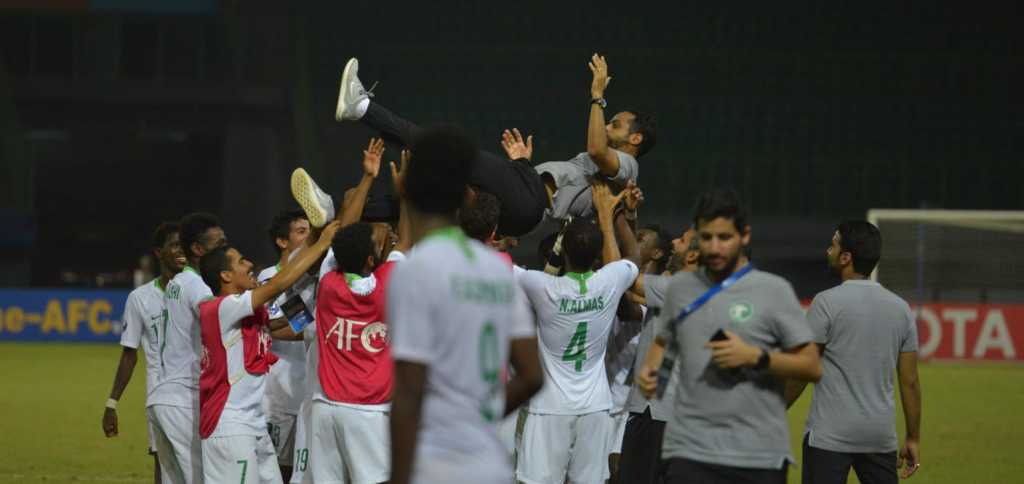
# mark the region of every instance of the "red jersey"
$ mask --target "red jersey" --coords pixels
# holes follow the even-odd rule
[[[337,271],[331,271],[323,275],[318,290],[316,316],[320,357],[318,374],[324,396],[334,402],[363,405],[375,405],[389,403],[392,385],[393,368],[384,320],[385,288],[395,262],[384,262],[367,278],[355,278]]]
[[[266,419],[261,406],[264,390],[264,377],[278,357],[270,351],[269,316],[264,305],[254,311],[251,302],[251,291],[239,295],[223,296],[199,303],[202,349],[200,364],[200,435],[204,440],[217,432],[219,436],[259,434],[266,431]]]

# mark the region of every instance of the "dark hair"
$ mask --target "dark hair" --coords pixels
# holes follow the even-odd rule
[[[472,202],[464,204],[459,213],[459,219],[462,229],[469,237],[483,242],[494,233],[497,227],[500,214],[500,202],[494,194],[482,191],[477,191],[475,198]]]
[[[299,220],[308,220],[303,210],[288,210],[280,213],[274,217],[268,230],[270,241],[276,252],[280,254],[282,250],[277,244],[277,239],[288,239],[290,234],[292,223]]]
[[[667,264],[669,258],[672,252],[672,236],[668,232],[668,231],[658,224],[650,224],[644,227],[644,229],[652,231],[656,234],[658,241],[657,247],[662,251],[663,256],[658,262],[656,269],[658,273],[663,272]]]
[[[731,188],[723,188],[719,187],[705,192],[699,196],[694,211],[694,227],[699,229],[700,221],[709,222],[720,217],[732,220],[738,232],[742,233],[749,223],[748,214],[735,190]]]
[[[563,253],[570,264],[576,269],[585,269],[590,268],[601,254],[603,243],[603,235],[594,220],[590,218],[578,217],[573,220],[566,228],[562,241]]]
[[[406,197],[415,208],[423,212],[434,214],[454,214],[462,204],[465,197],[465,189],[476,162],[477,152],[475,144],[460,129],[453,127],[433,127],[426,130],[417,137],[410,150],[411,155],[404,179]]]
[[[222,226],[220,220],[214,215],[202,212],[188,214],[180,222],[180,241],[184,250],[186,257],[191,258],[196,255],[192,253],[192,245],[200,240],[200,238],[208,229]]]
[[[656,145],[657,137],[657,123],[655,117],[649,113],[633,110],[626,110],[635,116],[630,124],[629,131],[630,134],[638,133],[642,135],[643,139],[638,148],[637,158],[642,157]]]
[[[361,273],[366,263],[367,258],[374,255],[375,248],[373,240],[373,226],[369,223],[361,222],[344,227],[337,232],[332,240],[332,249],[337,262],[337,268],[338,272]]]
[[[840,236],[839,244],[842,251],[851,253],[854,269],[859,275],[869,276],[880,260],[882,241],[880,231],[875,225],[863,220],[847,220],[839,224],[836,228]]]
[[[163,247],[166,242],[170,239],[171,235],[175,233],[179,233],[180,229],[179,224],[172,222],[166,222],[166,221],[157,226],[152,235],[151,242],[151,248],[159,249]]]
[[[215,296],[219,294],[221,290],[221,281],[220,276],[221,272],[230,270],[230,260],[227,255],[229,250],[233,248],[229,245],[223,245],[212,250],[206,253],[200,258],[199,267],[200,274],[204,282],[211,290]]]

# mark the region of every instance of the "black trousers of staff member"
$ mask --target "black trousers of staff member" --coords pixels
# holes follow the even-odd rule
[[[810,447],[806,433],[803,441],[802,484],[845,484],[851,468],[855,471],[859,480],[863,484],[894,484],[898,483],[897,466],[897,455],[895,451],[884,453],[847,453],[837,452]]]
[[[780,469],[753,469],[725,466],[701,462],[680,458],[668,459],[665,484],[786,484],[788,468],[784,466]]]
[[[618,481],[611,484],[662,484],[665,469],[664,462],[661,458],[661,446],[665,429],[665,422],[653,419],[649,407],[642,413],[630,413],[623,438],[621,457],[619,463]]]
[[[540,223],[548,206],[547,192],[541,177],[526,160],[511,160],[487,151],[479,150],[476,167],[470,175],[469,183],[492,194],[499,199],[501,206],[499,218],[498,231],[499,235],[519,237],[529,232]],[[371,102],[364,116],[360,119],[361,123],[379,132],[386,142],[404,147],[410,147],[422,128],[390,111],[376,102]]]

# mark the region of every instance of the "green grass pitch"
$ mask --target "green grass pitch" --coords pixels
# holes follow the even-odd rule
[[[1,343],[0,348],[0,404],[2,447],[0,454],[0,483],[151,483],[152,459],[146,453],[147,442],[144,409],[144,363],[141,358],[131,383],[120,403],[120,437],[106,439],[99,425],[120,352],[120,346],[87,344],[27,344]],[[1015,366],[976,364],[967,365],[927,364],[921,367],[924,402],[922,468],[908,483],[1004,484],[1022,481],[1024,441],[1024,369]],[[801,432],[811,395],[808,391],[790,413],[792,449],[799,460]],[[790,472],[789,483],[799,483],[799,465]],[[903,433],[900,419],[899,434]]]

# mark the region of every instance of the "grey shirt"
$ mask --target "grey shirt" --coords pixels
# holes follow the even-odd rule
[[[790,349],[812,342],[812,335],[791,284],[778,276],[754,269],[727,290],[721,292],[684,320],[673,333],[668,324],[672,317],[714,285],[703,272],[678,274],[673,276],[662,312],[655,321],[655,333],[667,341],[674,337],[679,344],[678,367],[671,385],[677,386],[672,413],[667,421],[662,450],[663,459],[679,458],[732,467],[762,469],[780,469],[786,461],[792,461],[784,395],[784,381],[765,370],[742,369],[724,370],[711,363],[711,351],[704,346],[718,329],[731,330],[746,342],[770,351]]]
[[[633,413],[643,413],[649,406],[652,419],[665,422],[670,414],[675,391],[675,385],[669,385],[662,399],[654,398],[648,400],[640,393],[637,381],[648,351],[654,339],[654,326],[651,322],[660,312],[672,277],[644,274],[644,290],[647,307],[647,312],[643,326],[640,332],[632,374],[633,378],[630,394],[626,404],[626,410]],[[672,380],[678,371],[678,364],[673,369]]]
[[[590,190],[590,178],[600,175],[598,167],[585,151],[570,160],[545,162],[534,167],[538,174],[549,174],[556,184],[556,191],[552,198],[552,207],[545,213],[548,217],[561,220],[568,216],[589,216],[593,214],[593,205]],[[638,161],[629,154],[613,149],[619,160],[619,170],[615,177],[603,177],[617,189],[621,189],[630,180],[636,181],[639,170]]]
[[[822,358],[823,373],[821,381],[815,386],[811,408],[807,423],[808,443],[813,447],[836,452],[861,453],[880,453],[897,451],[898,443],[895,428],[895,409],[893,380],[900,353],[918,351],[918,341],[915,319],[907,303],[899,297],[875,282],[867,280],[850,280],[816,295],[806,317],[816,342],[825,346]]]

